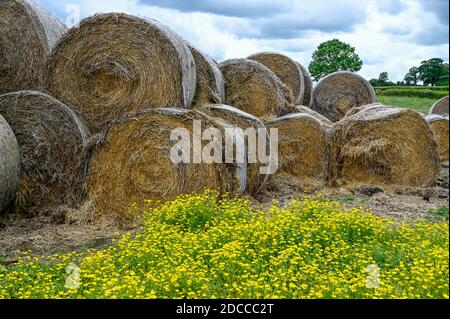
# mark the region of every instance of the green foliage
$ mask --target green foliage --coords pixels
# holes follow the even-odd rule
[[[404,80],[405,81],[407,85],[412,85],[417,86],[419,79],[419,77],[420,73],[418,68],[417,67],[414,67],[410,68],[408,73],[405,75]]]
[[[448,95],[448,92],[444,91],[436,90],[424,90],[406,89],[392,88],[390,89],[382,90],[381,95],[388,96],[398,96],[413,97],[417,97],[435,99],[439,99],[444,97]]]
[[[406,108],[408,108],[422,113],[427,114],[430,108],[436,101],[436,99],[423,98],[415,97],[393,96],[389,96],[377,95],[377,101],[383,104]]]
[[[362,67],[363,63],[359,56],[355,52],[355,48],[337,39],[334,39],[321,43],[313,54],[312,61],[309,66],[309,70],[312,77],[317,81],[329,74],[339,71],[350,71],[354,72],[359,71]]]
[[[449,215],[449,207],[447,206],[441,206],[434,209],[430,209],[428,212],[428,213],[439,216],[444,217],[448,217]]]
[[[433,86],[440,80],[442,76],[448,75],[448,64],[444,64],[443,60],[439,58],[433,58],[426,61],[422,61],[421,65],[418,68],[419,73],[419,77],[423,82],[425,86],[429,84]]]
[[[47,256],[33,258],[25,254],[18,264],[0,270],[0,298],[257,298],[448,298],[449,277],[449,223],[421,221],[413,225],[406,223],[398,225],[392,219],[377,217],[369,212],[356,208],[345,210],[337,202],[309,199],[294,201],[285,208],[274,205],[266,211],[253,209],[250,201],[219,195],[213,191],[198,195],[182,195],[178,199],[157,208],[148,208],[145,214],[145,222],[141,231],[133,235],[125,235],[108,248],[80,253]],[[67,286],[69,269],[79,269],[71,275]]]

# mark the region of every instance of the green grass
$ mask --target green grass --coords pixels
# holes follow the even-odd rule
[[[358,208],[343,209],[340,203],[309,199],[294,201],[285,209],[275,205],[267,210],[255,210],[249,201],[219,195],[213,191],[198,195],[182,195],[176,200],[155,209],[147,208],[143,227],[137,234],[124,236],[108,248],[94,251],[46,256],[36,258],[26,255],[15,264],[0,270],[0,298],[240,298],[448,298],[449,277],[449,238],[448,223],[423,221],[412,225],[406,223],[398,225],[392,219],[377,217]]]
[[[412,109],[419,112],[427,114],[432,105],[437,101],[429,98],[409,97],[391,96],[385,96],[379,95],[377,97],[377,101],[386,105],[391,105],[406,108]]]

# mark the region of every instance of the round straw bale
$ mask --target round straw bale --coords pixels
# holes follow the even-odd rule
[[[242,129],[245,134],[245,130],[250,128],[255,130],[256,133],[258,129],[264,129],[267,142],[269,139],[268,133],[266,127],[262,121],[251,115],[233,107],[227,105],[213,104],[211,105],[204,105],[201,111],[220,122],[222,121],[228,125]],[[250,149],[255,152],[256,161],[249,161],[247,167],[247,185],[246,192],[251,195],[256,195],[265,185],[269,176],[261,173],[262,166],[268,166],[268,163],[261,163],[258,159],[258,151],[257,140],[250,141],[248,135],[245,136],[245,141],[247,160],[248,162],[248,158],[249,143],[255,143]],[[270,143],[266,143],[266,154],[270,154]],[[258,138],[257,133],[255,137],[257,139]]]
[[[2,0],[0,3],[0,94],[27,89],[41,89],[43,85],[43,78],[45,67],[45,62],[48,54],[54,44],[68,29],[55,17],[29,0]]]
[[[289,105],[285,110],[283,116],[285,115],[298,113],[310,115],[321,121],[324,125],[331,127],[334,124],[329,119],[317,112],[308,107],[301,105]]]
[[[360,76],[354,73],[344,71],[346,72],[335,72],[321,79],[315,87],[313,93],[313,97],[312,108],[318,112],[324,115],[334,122],[338,121],[344,117],[348,111],[349,111],[354,107],[375,103],[376,99],[375,93],[370,83]]]
[[[308,107],[311,107],[312,100],[313,86],[313,82],[310,74],[306,67],[297,62],[296,62],[302,71],[305,88],[304,93],[303,102],[302,104]]]
[[[225,99],[225,85],[223,76],[217,63],[208,57],[208,56],[192,46],[188,45],[195,60],[197,82],[196,91],[193,103],[193,106],[196,106],[209,103],[223,103]]]
[[[435,114],[442,115],[444,116],[449,115],[449,97],[447,96],[443,98],[434,103],[429,112],[429,114]]]
[[[386,106],[378,102],[376,102],[374,103],[365,105],[357,107],[352,108],[350,111],[348,111],[344,117],[344,118],[350,116],[351,116],[363,110],[371,109],[372,108],[377,108],[384,107]]]
[[[209,164],[204,161],[194,161],[193,156],[201,155],[193,147],[190,154],[188,163],[184,162],[177,163],[172,160],[171,153],[177,141],[171,141],[171,136],[175,129],[182,129],[189,133],[191,140],[195,134],[193,120],[201,121],[202,130],[212,127],[217,128],[223,133],[223,127],[214,120],[201,112],[170,108],[145,110],[137,113],[129,113],[113,123],[108,129],[92,138],[90,151],[91,155],[87,183],[87,189],[89,200],[93,205],[93,209],[103,215],[114,215],[118,217],[129,217],[129,210],[132,204],[140,205],[146,200],[170,200],[183,193],[199,192],[206,188],[234,192],[240,187],[240,183],[237,179],[235,166],[229,167],[222,162]],[[204,140],[201,146],[209,144],[217,145],[220,141],[216,140],[212,142]]]
[[[292,98],[287,88],[272,71],[260,63],[255,61],[244,59],[233,59],[222,62],[219,65],[225,79],[225,93],[226,103],[263,120],[267,120],[275,118],[280,115],[283,110]]]
[[[278,138],[279,166],[278,173],[286,173],[299,178],[305,181],[324,182],[326,177],[328,158],[327,141],[329,128],[318,119],[310,115],[297,113],[298,114],[289,114],[274,120],[266,123],[268,128],[278,128]]]
[[[435,137],[437,143],[439,155],[441,161],[449,161],[449,119],[445,117],[435,114],[430,114],[425,117]]]
[[[303,104],[304,99],[305,87],[303,72],[299,64],[283,54],[272,52],[261,52],[248,57],[248,59],[256,61],[264,65],[277,75],[280,80],[291,91],[293,98],[292,102],[296,104]]]
[[[16,207],[18,211],[29,214],[42,213],[50,213],[61,206],[76,207],[80,202],[83,196],[83,187],[86,165],[83,154],[83,146],[88,136],[88,132],[77,115],[65,105],[44,93],[32,91],[21,91],[0,96],[0,113],[7,120],[16,136],[20,148],[21,164],[21,172],[19,186],[16,199]]]
[[[19,181],[20,165],[20,158],[19,149],[16,138],[11,128],[4,118],[0,114],[0,193],[0,214],[6,211],[13,204]]]
[[[348,185],[369,184],[374,186],[387,187],[394,185],[424,187],[433,185],[437,179],[439,171],[439,160],[436,142],[426,121],[420,114],[412,110],[393,107],[373,106],[345,118],[333,125],[330,141],[330,182],[332,186]]]
[[[86,119],[88,125],[93,133],[99,132],[111,121],[128,112],[133,112],[149,108],[174,106],[189,108],[195,95],[196,78],[195,63],[190,50],[185,41],[167,27],[154,20],[147,20],[124,14],[100,14],[82,20],[79,27],[71,29],[57,44],[49,57],[45,85],[47,90],[57,98],[79,109]]]

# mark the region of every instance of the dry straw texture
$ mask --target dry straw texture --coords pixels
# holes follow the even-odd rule
[[[302,104],[308,107],[311,107],[313,90],[313,82],[311,76],[309,72],[304,66],[297,62],[296,62],[302,71],[305,88],[304,93],[303,102]]]
[[[375,93],[371,85],[363,77],[351,72],[335,72],[321,79],[315,87],[313,93],[313,97],[312,108],[318,112],[324,115],[334,122],[338,121],[344,117],[348,111],[355,107],[375,103],[376,99]]]
[[[92,132],[96,133],[105,128],[110,121],[125,113],[158,107],[190,107],[195,93],[196,79],[195,62],[188,46],[182,39],[167,27],[154,20],[146,20],[124,14],[100,14],[83,20],[78,28],[73,28],[62,38],[49,57],[46,79],[46,89],[59,99],[78,108],[83,114]]]
[[[435,114],[430,114],[425,117],[435,137],[437,143],[439,155],[441,161],[449,161],[449,119],[439,115]]]
[[[325,181],[327,169],[328,161],[327,139],[328,139],[329,126],[321,122],[320,119],[311,115],[298,113],[296,114],[290,114],[266,123],[268,128],[277,128],[279,139],[278,147],[279,157],[279,166],[278,173],[285,173],[301,179],[304,184],[317,184]]]
[[[37,6],[33,1],[25,0],[2,0],[0,3],[0,94],[21,90],[30,89],[40,89],[43,85],[43,78],[46,58],[55,43],[67,30],[65,26],[55,17],[43,9]]]
[[[305,86],[303,73],[300,65],[288,57],[279,53],[271,52],[262,52],[250,56],[247,58],[256,61],[264,65],[274,73],[291,92],[293,98],[292,102],[296,104],[303,104],[304,100]]]
[[[39,92],[29,91],[21,91],[0,96],[0,113],[7,120],[16,136],[20,148],[21,164],[20,181],[16,199],[16,207],[18,211],[29,214],[51,212],[56,208],[63,206],[73,207],[79,204],[83,194],[82,187],[85,168],[85,162],[82,150],[88,134],[86,129],[76,114],[66,106],[48,95]]]
[[[281,114],[286,105],[292,101],[292,97],[288,89],[273,72],[259,62],[245,59],[232,59],[220,63],[220,67],[225,79],[225,90],[226,104],[231,105],[243,111],[253,115],[263,120],[267,120],[275,118]]]
[[[16,138],[11,128],[4,118],[0,114],[0,214],[1,214],[11,207],[13,203],[17,189],[19,180],[20,164],[20,158],[19,149]]]
[[[357,185],[361,184],[388,187],[393,185],[416,186],[420,187],[431,186],[436,182],[439,171],[439,160],[436,143],[432,133],[425,119],[418,113],[412,110],[372,105],[352,115],[348,116],[333,126],[330,141],[330,182],[332,186],[349,185]]]
[[[129,213],[132,204],[140,205],[146,200],[170,200],[183,193],[200,192],[205,188],[236,192],[239,184],[235,177],[236,167],[218,163],[193,163],[194,150],[190,154],[191,163],[174,163],[171,158],[171,150],[178,141],[171,141],[171,135],[174,129],[185,129],[193,136],[193,120],[200,120],[203,129],[213,127],[223,129],[217,122],[201,112],[171,108],[147,110],[137,113],[131,113],[124,116],[116,122],[112,124],[108,130],[91,138],[91,158],[89,168],[87,189],[90,203],[90,210],[112,219],[126,220],[132,217]],[[201,146],[205,146],[211,142],[203,141]],[[211,145],[215,145],[221,141],[214,141]]]
[[[225,99],[225,85],[223,76],[217,63],[199,50],[190,45],[188,45],[194,58],[196,69],[196,74],[197,82],[196,91],[193,103],[193,106],[200,106],[209,103],[223,103]]]
[[[285,115],[298,113],[310,115],[320,120],[323,124],[328,126],[330,127],[334,124],[329,119],[317,112],[308,107],[301,105],[290,105],[285,109],[285,112],[283,113],[283,117]]]
[[[437,101],[431,108],[429,112],[429,114],[436,114],[444,116],[448,116],[449,114],[449,97],[447,96]]]
[[[201,111],[217,120],[218,121],[236,128],[241,128],[245,132],[246,129],[253,129],[256,133],[258,129],[262,129],[265,131],[267,144],[264,153],[266,154],[270,154],[270,144],[268,140],[268,135],[266,127],[262,121],[255,117],[231,106],[215,104],[216,105],[204,105]],[[255,195],[263,188],[267,181],[269,175],[261,174],[261,170],[262,166],[266,167],[268,164],[262,164],[256,157],[256,162],[252,160],[249,156],[246,156],[248,164],[247,167],[247,183],[246,192],[251,195]],[[258,155],[257,135],[253,141],[251,136],[245,135],[246,154],[248,155],[249,148],[253,151],[256,156]]]

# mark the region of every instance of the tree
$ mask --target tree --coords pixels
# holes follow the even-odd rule
[[[423,81],[424,85],[430,85],[435,86],[436,84],[445,73],[446,69],[442,59],[438,58],[433,58],[426,61],[422,61],[420,66],[418,67],[419,73],[419,79]]]
[[[407,85],[410,85],[412,84],[416,87],[419,80],[419,69],[416,67],[412,67],[412,69],[411,67],[406,75],[405,74],[404,81],[405,81]]]
[[[350,71],[355,72],[361,70],[363,63],[359,56],[355,52],[355,48],[337,39],[334,39],[321,43],[313,54],[312,61],[309,66],[310,73],[316,82],[317,80],[329,74],[339,71]]]
[[[381,74],[380,72],[379,79],[378,79],[381,83],[385,84],[389,82],[389,76],[387,72],[382,72]]]

